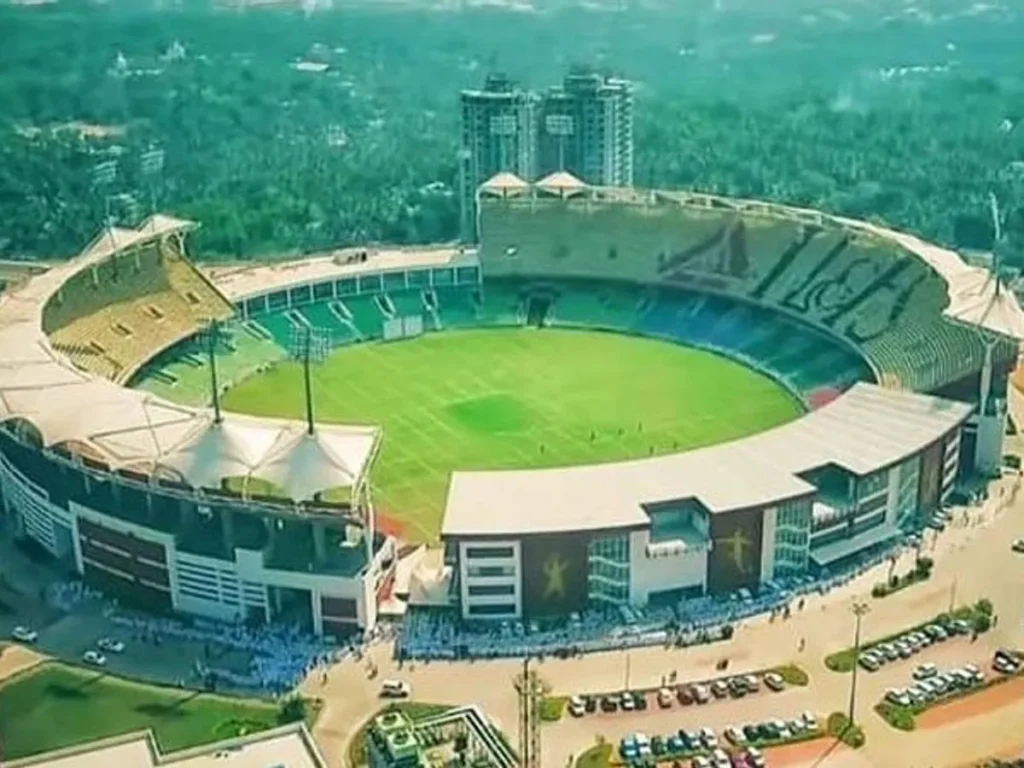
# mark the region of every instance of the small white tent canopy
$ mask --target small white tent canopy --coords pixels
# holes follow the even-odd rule
[[[318,427],[311,435],[303,424],[292,424],[281,429],[274,443],[256,468],[251,472],[251,476],[272,483],[296,501],[308,501],[318,493],[335,488],[350,488],[358,482],[375,449],[378,432],[374,427]]]

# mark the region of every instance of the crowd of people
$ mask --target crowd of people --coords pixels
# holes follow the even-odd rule
[[[395,647],[397,659],[415,661],[534,656],[568,656],[590,652],[650,646],[691,646],[730,638],[736,623],[763,614],[782,619],[788,618],[794,605],[802,607],[805,596],[813,593],[824,594],[843,585],[899,552],[905,546],[901,543],[862,556],[840,572],[815,577],[803,576],[768,583],[756,593],[744,589],[722,596],[707,596],[686,600],[675,605],[652,609],[625,608],[609,612],[585,611],[562,620],[549,622],[525,621],[493,623],[462,621],[454,610],[410,608]]]

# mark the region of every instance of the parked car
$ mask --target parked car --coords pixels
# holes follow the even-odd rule
[[[588,695],[582,697],[583,699],[586,713],[591,714],[597,711],[598,705],[598,701],[596,697]]]
[[[633,711],[638,707],[632,693],[627,691],[620,693],[619,704],[622,710],[627,711]]]
[[[1024,540],[1019,538],[1013,541],[1011,547],[1012,551],[1019,553],[1024,553]]]
[[[729,680],[728,686],[729,694],[735,698],[743,697],[749,692],[744,678],[740,677],[734,677]]]
[[[600,708],[604,713],[612,713],[618,711],[618,702],[613,696],[606,696],[601,699]]]
[[[110,638],[105,637],[97,640],[97,647],[103,652],[119,654],[124,652],[125,646],[123,642]]]
[[[731,762],[728,754],[720,748],[716,748],[712,750],[711,756],[713,768],[731,768]]]
[[[935,676],[938,674],[938,667],[933,663],[927,662],[917,666],[913,671],[912,675],[915,680],[926,680]]]
[[[568,705],[568,712],[574,717],[582,717],[586,712],[586,706],[582,697],[574,695],[570,697]]]
[[[680,704],[685,705],[693,704],[695,700],[692,687],[688,686],[679,686],[677,690],[677,697]]]
[[[747,741],[755,741],[762,737],[760,736],[758,727],[754,724],[745,724],[742,729]]]
[[[710,686],[711,693],[717,698],[725,698],[729,693],[729,684],[724,680],[719,679],[712,682]]]
[[[1022,654],[1016,651],[1003,648],[999,648],[994,653],[994,658],[1001,659],[1017,666],[1020,666],[1022,659]]]
[[[658,735],[656,735],[650,738],[650,747],[652,754],[656,757],[664,756],[668,751],[664,738]]]
[[[748,674],[742,678],[749,692],[758,692],[760,689],[760,680],[755,674]]]
[[[749,747],[746,751],[745,756],[751,768],[765,768],[766,763],[762,752],[757,747]]]
[[[90,666],[103,667],[107,665],[107,658],[101,653],[94,650],[86,650],[82,657],[82,661]]]
[[[806,730],[813,731],[818,729],[818,723],[815,715],[808,711],[804,711],[801,716],[803,722]]]
[[[674,698],[671,690],[667,688],[663,688],[658,691],[657,701],[660,708],[667,708],[671,707]]]
[[[707,727],[702,727],[699,732],[701,741],[706,748],[712,750],[718,748],[718,740],[716,735],[713,730]]]
[[[708,758],[702,755],[698,755],[693,757],[691,761],[691,768],[711,768],[711,763]]]
[[[766,687],[776,692],[784,690],[785,686],[785,681],[780,674],[772,672],[770,672],[764,675],[764,680]]]
[[[24,643],[33,644],[38,641],[38,633],[35,631],[23,626],[16,626],[12,631],[11,635],[14,640]]]
[[[745,744],[747,740],[741,728],[736,726],[731,726],[725,729],[724,734],[725,738],[731,743],[737,746],[741,746]]]
[[[710,701],[711,695],[709,692],[707,687],[703,685],[696,685],[693,687],[694,699],[699,704],[704,704]]]
[[[647,696],[642,692],[637,691],[633,691],[631,695],[635,704],[636,709],[640,711],[645,711],[648,706]]]
[[[686,741],[678,734],[671,734],[666,740],[666,746],[669,753],[674,754],[686,751],[688,749]]]
[[[890,689],[886,691],[885,699],[891,703],[900,706],[910,706],[911,702],[910,698],[906,691],[899,689]]]
[[[880,668],[882,663],[877,656],[870,652],[867,652],[860,655],[858,662],[862,668],[870,672],[876,671]]]

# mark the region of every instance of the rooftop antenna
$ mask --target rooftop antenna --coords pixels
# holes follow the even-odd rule
[[[313,392],[311,378],[311,365],[322,363],[328,356],[332,347],[332,335],[329,329],[317,327],[305,323],[293,325],[289,348],[289,353],[292,357],[301,361],[303,366],[307,432],[310,437],[315,434],[315,426]]]

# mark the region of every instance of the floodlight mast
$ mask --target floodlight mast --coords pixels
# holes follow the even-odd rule
[[[219,328],[219,322],[215,319],[211,319],[207,328],[207,350],[211,375],[211,389],[212,403],[214,411],[214,424],[220,425],[223,419],[220,402],[220,398],[216,358],[216,345]]]
[[[308,436],[313,436],[315,429],[313,397],[311,378],[312,329],[308,327],[305,329],[304,340],[303,359],[306,408],[307,432]]]

